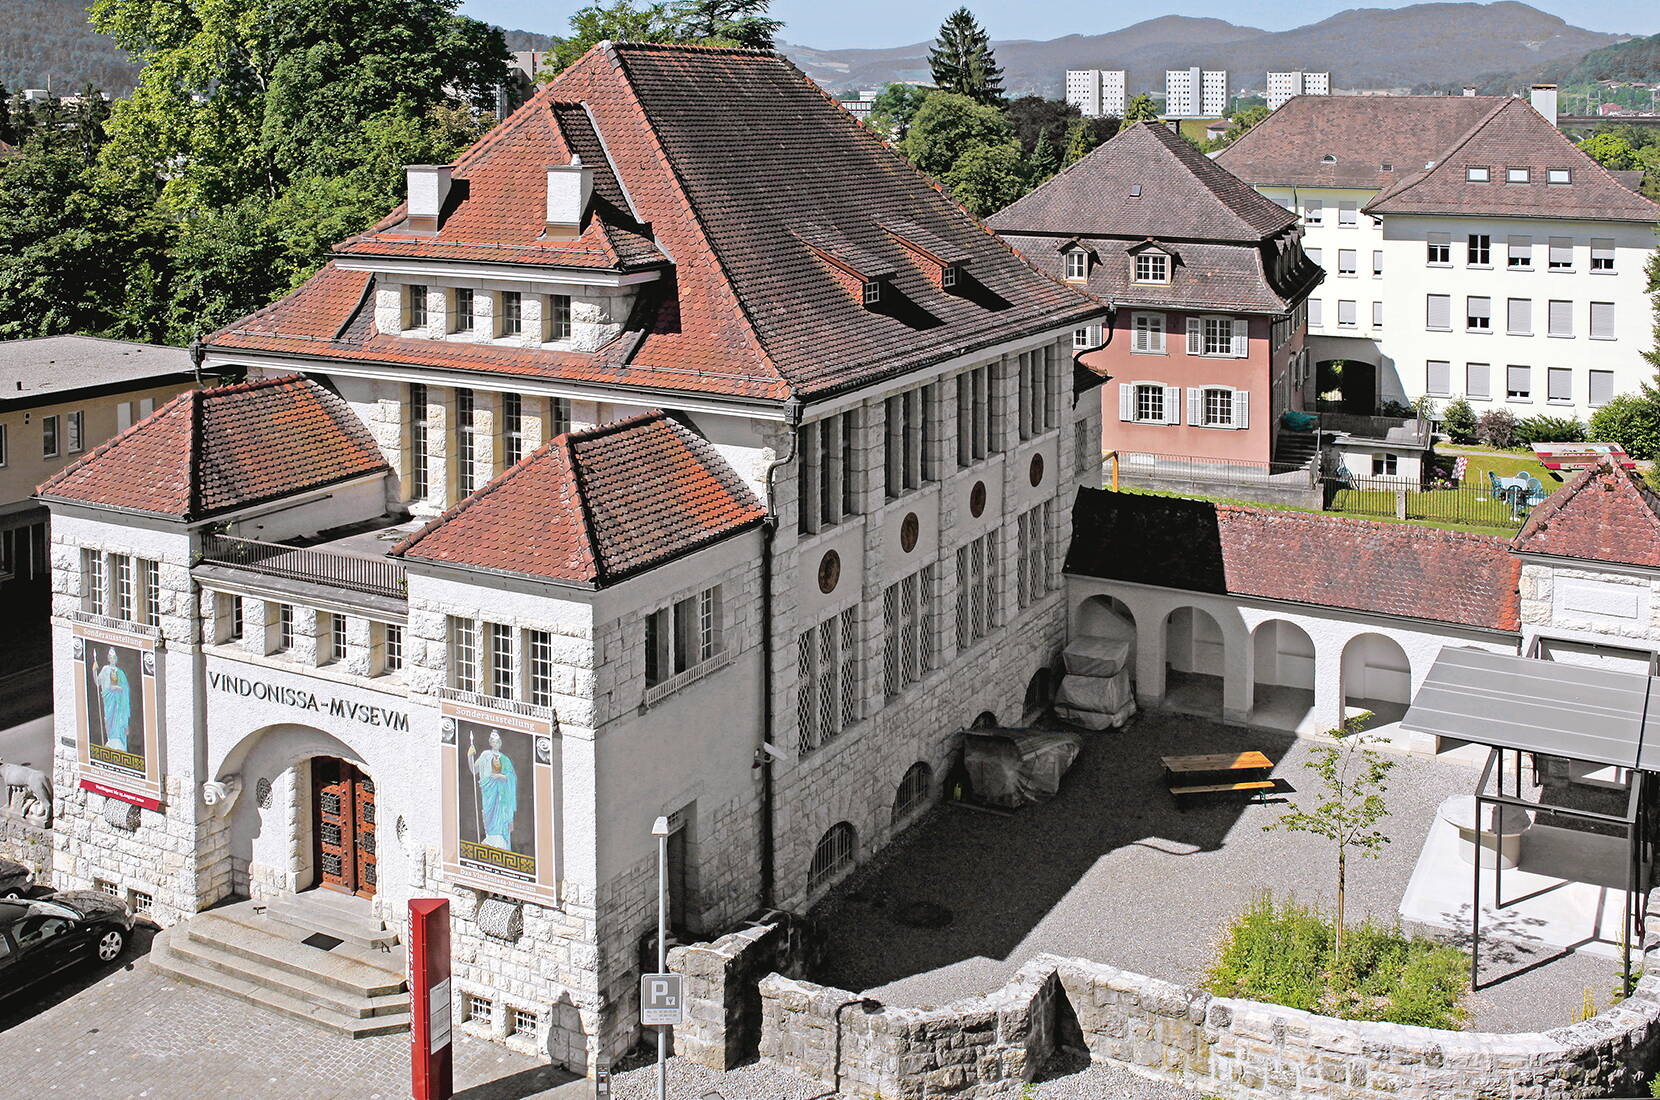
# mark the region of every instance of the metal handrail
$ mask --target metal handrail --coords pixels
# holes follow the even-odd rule
[[[372,558],[313,548],[299,547],[220,534],[210,534],[203,537],[201,562],[248,570],[265,575],[398,599],[407,599],[406,573],[403,563],[384,558]]]

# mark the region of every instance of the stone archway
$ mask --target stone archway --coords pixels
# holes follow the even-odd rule
[[[1403,647],[1394,639],[1378,633],[1363,633],[1351,638],[1344,647],[1341,664],[1341,677],[1345,717],[1369,711],[1373,716],[1365,728],[1372,729],[1398,724],[1410,705],[1412,692],[1412,674],[1410,661]]]
[[[1171,611],[1164,622],[1166,665],[1165,706],[1173,710],[1206,715],[1221,715],[1223,711],[1223,694],[1226,665],[1226,647],[1222,628],[1215,617],[1200,607],[1182,606]]]
[[[1252,632],[1252,724],[1293,731],[1300,728],[1314,709],[1316,677],[1314,644],[1305,630],[1293,622],[1272,618],[1261,623]]]

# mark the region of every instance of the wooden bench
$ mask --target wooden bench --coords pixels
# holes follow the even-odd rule
[[[1247,793],[1254,799],[1259,795],[1275,788],[1277,784],[1272,780],[1254,780],[1245,782],[1178,786],[1169,787],[1169,792],[1179,806],[1182,798],[1210,794]]]
[[[1161,758],[1167,788],[1179,809],[1183,798],[1195,796],[1243,793],[1253,798],[1275,787],[1275,782],[1267,777],[1274,763],[1259,750],[1239,753],[1220,753],[1165,757]]]
[[[1270,771],[1274,763],[1260,751],[1249,751],[1241,753],[1222,753],[1164,757],[1160,759],[1167,776],[1197,774],[1226,773],[1242,771]]]

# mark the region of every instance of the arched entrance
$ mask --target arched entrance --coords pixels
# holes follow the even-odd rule
[[[1078,606],[1075,619],[1075,636],[1082,637],[1123,639],[1129,643],[1126,665],[1134,676],[1136,664],[1137,623],[1133,612],[1124,602],[1110,595],[1103,594],[1086,598]]]
[[[1223,681],[1225,666],[1225,646],[1223,633],[1215,618],[1205,611],[1194,607],[1181,607],[1172,611],[1165,620],[1166,684],[1165,704],[1169,709],[1205,715],[1221,715],[1223,707]]]
[[[1320,410],[1355,415],[1371,415],[1375,413],[1378,401],[1378,369],[1374,364],[1355,359],[1334,359],[1321,361],[1316,364],[1316,384]]]
[[[375,789],[372,778],[357,765],[336,757],[316,757],[311,760],[312,826],[316,887],[371,898],[375,895],[378,883]]]
[[[1362,711],[1370,711],[1375,717],[1367,723],[1368,730],[1397,723],[1404,717],[1411,700],[1411,665],[1400,643],[1382,634],[1366,633],[1352,638],[1345,646],[1342,657],[1341,670],[1345,715],[1350,716]]]
[[[1297,624],[1284,620],[1266,620],[1253,631],[1253,684],[1252,723],[1277,729],[1298,730],[1314,709],[1315,651],[1309,635]]]

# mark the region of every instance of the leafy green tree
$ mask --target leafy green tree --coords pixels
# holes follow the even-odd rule
[[[941,181],[955,200],[978,217],[987,216],[1019,198],[1025,192],[1025,177],[1020,149],[1013,141],[1002,144],[976,144],[966,148]]]
[[[1040,140],[1048,133],[1064,133],[1071,121],[1082,118],[1078,108],[1063,101],[1047,99],[1037,95],[1025,95],[1009,101],[1004,107],[1005,113],[1023,150],[1030,155],[1035,151]]]
[[[1377,858],[1390,839],[1377,825],[1389,813],[1383,796],[1387,789],[1387,776],[1395,763],[1367,746],[1375,741],[1362,732],[1370,713],[1348,717],[1332,733],[1336,744],[1321,744],[1311,748],[1311,758],[1304,766],[1319,775],[1322,785],[1317,804],[1310,810],[1299,803],[1263,829],[1310,833],[1332,842],[1336,850],[1337,878],[1334,956],[1341,965],[1345,914],[1347,857],[1352,848],[1362,857]]]
[[[538,75],[539,81],[550,81],[600,41],[639,42],[661,42],[674,40],[675,28],[668,3],[655,3],[636,8],[632,0],[616,0],[610,5],[592,4],[579,9],[570,17],[570,33],[566,36],[554,36],[550,53]]]
[[[1066,132],[1066,142],[1063,158],[1063,167],[1069,167],[1087,155],[1093,149],[1090,139],[1090,131],[1080,118],[1069,125]]]
[[[1131,98],[1126,105],[1124,115],[1120,125],[1120,132],[1142,121],[1157,121],[1158,114],[1152,97],[1144,92]]]
[[[1660,394],[1646,384],[1638,393],[1618,395],[1592,413],[1587,435],[1593,440],[1619,443],[1631,457],[1640,460],[1648,460],[1660,457]]]
[[[1002,100],[1002,70],[996,63],[988,35],[966,7],[960,7],[949,15],[941,26],[937,41],[930,51],[929,62],[934,83],[942,90],[964,96],[984,105],[1000,104]]]
[[[678,31],[686,40],[729,43],[748,48],[772,50],[776,33],[784,23],[767,15],[771,0],[680,0],[674,5],[673,12]]]
[[[900,149],[920,170],[943,182],[957,161],[976,145],[1015,146],[1011,125],[997,108],[979,104],[969,97],[952,93],[936,92],[928,96],[916,114]]]
[[[883,87],[873,101],[867,124],[892,141],[899,142],[905,138],[917,113],[932,90],[918,85],[905,83],[889,83]]]
[[[1580,149],[1604,167],[1614,170],[1627,170],[1637,166],[1637,152],[1630,142],[1618,135],[1610,133],[1597,133],[1579,144]]]
[[[1454,444],[1467,445],[1475,442],[1476,436],[1477,417],[1469,401],[1461,396],[1450,402],[1442,414],[1441,421],[1443,427]]]

